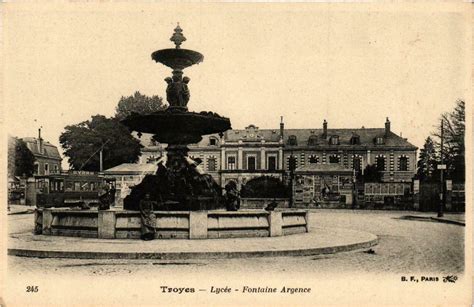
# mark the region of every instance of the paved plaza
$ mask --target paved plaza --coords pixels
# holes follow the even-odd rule
[[[9,256],[9,267],[11,271],[19,273],[40,272],[46,274],[119,275],[151,276],[159,273],[166,274],[220,272],[267,272],[282,273],[290,271],[297,273],[332,274],[348,272],[381,273],[432,273],[461,274],[464,269],[464,233],[465,227],[455,224],[441,223],[436,221],[405,219],[404,216],[429,216],[429,214],[416,212],[390,211],[313,210],[310,214],[310,224],[313,230],[320,229],[344,229],[375,234],[380,239],[377,246],[348,252],[311,256],[241,258],[229,259],[140,260],[58,259],[46,259]],[[9,235],[18,236],[32,231],[32,214],[9,215]],[[286,237],[286,245],[297,244],[298,235]],[[459,214],[452,219],[463,219]],[[213,244],[221,240],[213,240]]]

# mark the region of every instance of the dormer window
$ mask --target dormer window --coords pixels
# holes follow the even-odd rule
[[[318,137],[315,135],[311,135],[308,139],[308,145],[310,146],[314,146],[318,144]]]
[[[384,143],[384,137],[376,137],[375,141],[376,145],[383,145]]]
[[[350,140],[350,144],[353,145],[360,145],[360,136],[358,135],[354,135],[356,134],[352,135],[351,139]]]
[[[290,135],[288,138],[287,144],[293,146],[297,146],[297,139],[295,135]]]
[[[212,146],[216,146],[217,144],[217,139],[215,138],[210,138],[209,141],[209,145]]]
[[[332,136],[330,139],[330,145],[339,145],[339,136]]]

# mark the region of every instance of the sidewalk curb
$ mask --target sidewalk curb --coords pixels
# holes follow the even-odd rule
[[[223,259],[253,257],[274,257],[297,256],[303,256],[329,254],[351,251],[371,247],[378,244],[379,238],[374,234],[375,238],[368,241],[344,245],[325,247],[303,249],[287,250],[242,251],[228,252],[149,252],[106,252],[84,251],[55,251],[14,248],[8,249],[8,255],[24,257],[53,258],[97,259],[144,259],[167,260],[202,259],[212,259],[218,258]]]
[[[462,222],[451,220],[439,218],[431,217],[430,219],[435,221],[443,223],[459,225],[460,226],[465,226],[465,222]]]
[[[10,212],[6,214],[9,215],[15,215],[26,214],[30,214],[34,213],[34,210],[32,209],[28,209],[24,211]]]
[[[412,220],[416,220],[432,222],[437,222],[441,223],[452,224],[461,226],[465,226],[465,222],[462,222],[451,220],[441,218],[433,217],[420,216],[406,215],[408,216],[403,216],[399,218],[401,219]]]

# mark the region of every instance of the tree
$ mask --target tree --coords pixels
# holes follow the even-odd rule
[[[68,157],[68,162],[72,169],[79,170],[98,171],[100,167],[99,154],[100,149],[103,148],[103,168],[107,169],[123,163],[132,163],[137,161],[140,154],[141,145],[139,141],[132,136],[127,128],[114,118],[107,118],[101,115],[94,115],[90,120],[79,123],[80,124],[66,126],[64,131],[60,137],[60,143],[64,150],[64,154]]]
[[[262,176],[260,177],[252,178],[242,187],[241,192],[241,196],[244,198],[284,198],[288,197],[288,188],[280,179],[269,176]]]
[[[382,177],[382,173],[377,167],[377,165],[373,164],[368,164],[364,170],[363,175],[359,175],[359,179],[363,179],[364,182],[381,182]]]
[[[447,166],[447,176],[455,181],[465,181],[465,143],[464,139],[465,133],[465,102],[461,100],[458,100],[454,109],[451,113],[442,113],[440,122],[443,121],[444,131],[444,148],[443,152],[444,162]],[[435,146],[438,152],[440,152],[441,128],[441,123],[437,127],[437,131],[433,134],[437,139]]]
[[[416,177],[422,181],[426,181],[433,180],[437,178],[436,173],[437,175],[436,168],[438,163],[438,159],[435,148],[435,145],[431,137],[428,137],[425,141],[424,147],[420,150],[420,154],[419,159],[417,163],[417,168],[418,166]]]
[[[122,96],[116,108],[115,118],[118,120],[122,120],[128,116],[133,112],[140,114],[147,114],[166,109],[162,98],[156,95],[149,97],[140,93],[141,92],[137,91],[132,96],[124,97]]]
[[[8,153],[9,155],[8,172],[10,175],[31,177],[34,173],[34,165],[35,157],[29,149],[24,141],[15,137],[11,137],[9,140],[9,148]],[[10,163],[11,160],[14,163]]]

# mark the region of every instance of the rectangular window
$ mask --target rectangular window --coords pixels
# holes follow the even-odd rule
[[[70,181],[66,181],[66,191],[72,191],[74,186],[73,184],[74,183]]]
[[[212,157],[208,159],[208,171],[216,171],[216,159]]]
[[[236,169],[236,163],[235,159],[236,160],[234,156],[229,156],[227,159],[227,168],[228,170],[232,170]]]
[[[39,165],[40,164],[36,163],[34,165],[34,174],[37,175],[39,174]]]
[[[270,171],[276,170],[276,157],[274,156],[269,156],[268,159],[268,170],[272,170]]]
[[[254,156],[251,156],[247,157],[247,169],[251,171],[254,171],[256,168],[256,158]]]

